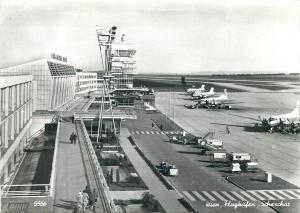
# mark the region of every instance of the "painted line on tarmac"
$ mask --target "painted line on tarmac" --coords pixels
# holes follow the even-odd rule
[[[196,201],[196,199],[190,194],[188,194],[190,193],[186,191],[182,191],[182,192],[186,197],[192,201]]]
[[[262,194],[264,197],[268,198],[264,200],[277,200],[275,199],[264,191],[262,190],[260,190],[255,192]]]
[[[293,191],[287,191],[287,193],[294,195],[296,197],[298,198],[296,199],[300,199],[300,195],[297,194]]]
[[[281,196],[280,195],[275,193],[275,191],[273,191],[269,190],[271,191],[267,191],[275,197],[281,200],[285,200],[285,198]]]
[[[207,191],[202,191],[202,193],[212,201],[216,201],[216,199],[210,195]]]
[[[294,197],[287,193],[283,191],[278,191],[276,192],[288,198],[289,199],[296,199],[298,198]]]
[[[225,202],[228,200],[226,199],[217,192],[215,191],[213,191],[211,192],[221,200]]]
[[[300,190],[294,190],[294,191],[300,195]]]
[[[243,201],[247,201],[245,198],[240,195],[235,191],[231,191],[232,194],[238,198]]]
[[[236,201],[236,199],[230,195],[230,194],[225,191],[222,191],[222,193],[232,201]]]
[[[202,201],[206,201],[206,199],[196,191],[192,191],[192,192],[196,197]]]
[[[248,198],[252,201],[257,201],[257,200],[248,194],[246,193],[248,192],[242,191],[241,190],[241,194],[242,194]]]
[[[260,200],[265,200],[265,198],[260,195],[256,192],[254,191],[247,191],[250,193]]]

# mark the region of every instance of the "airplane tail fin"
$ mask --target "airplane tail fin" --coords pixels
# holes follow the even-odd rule
[[[296,108],[291,112],[292,114],[298,117],[300,116],[300,104],[298,99],[296,103]]]
[[[214,92],[214,87],[211,87],[210,91],[211,93]]]

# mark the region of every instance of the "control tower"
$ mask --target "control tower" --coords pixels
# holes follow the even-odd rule
[[[125,35],[124,33],[118,41],[116,38],[116,33],[117,27],[114,26],[109,29],[96,29],[97,35],[100,51],[102,65],[105,71],[105,77],[109,79],[109,87],[112,89],[128,89],[133,88],[133,69],[134,71],[136,61],[134,60],[134,56],[136,52],[133,45],[124,40]]]

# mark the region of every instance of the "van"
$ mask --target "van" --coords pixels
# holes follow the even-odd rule
[[[231,153],[230,156],[230,160],[234,162],[251,162],[251,154],[249,153]]]

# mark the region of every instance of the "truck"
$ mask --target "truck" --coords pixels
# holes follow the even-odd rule
[[[221,140],[217,139],[207,139],[205,145],[206,148],[211,149],[223,149],[223,142]]]
[[[215,162],[227,162],[227,160],[228,156],[226,152],[213,152],[211,156],[212,156],[212,161]]]
[[[256,162],[247,162],[241,165],[241,169],[246,172],[256,172],[258,169],[259,164]]]
[[[238,163],[232,163],[230,169],[231,173],[237,172],[238,173],[242,172],[241,171],[240,164]]]
[[[187,138],[186,137],[181,135],[177,135],[177,136],[174,135],[169,137],[169,142],[179,144],[187,144],[188,142]]]
[[[157,167],[159,171],[160,172],[165,175],[172,176],[177,176],[178,174],[178,170],[174,164],[172,164],[165,160],[161,160],[158,166]]]
[[[249,153],[231,153],[230,156],[230,160],[233,162],[251,162],[251,154]]]

